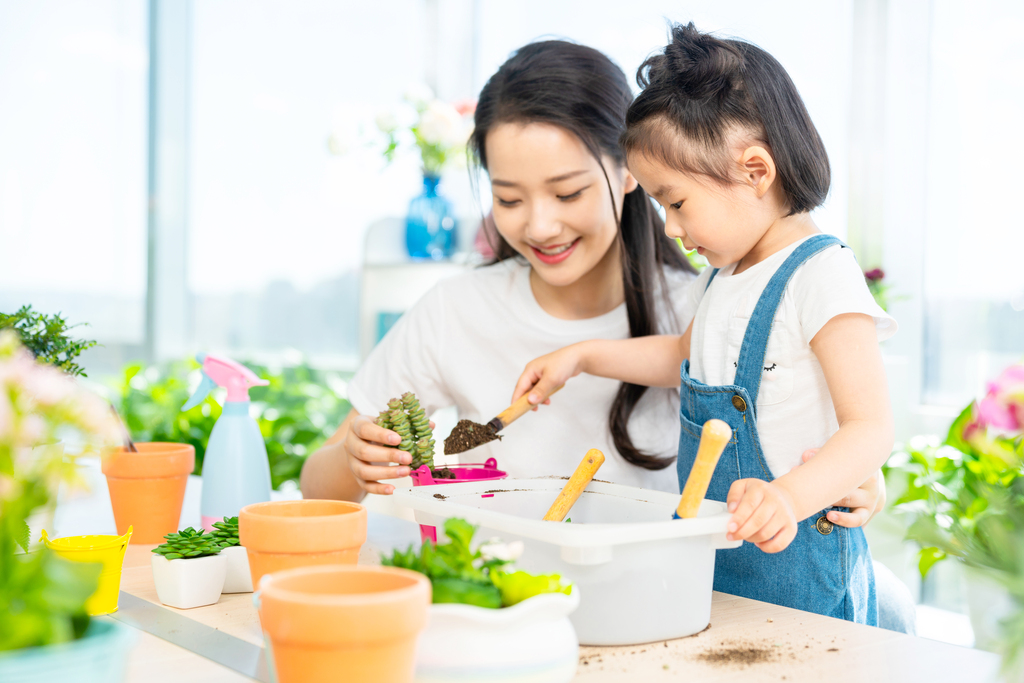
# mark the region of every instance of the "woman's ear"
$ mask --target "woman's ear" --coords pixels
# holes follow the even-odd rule
[[[755,191],[759,198],[764,197],[772,186],[777,177],[777,171],[772,155],[762,146],[751,146],[744,150],[739,160],[744,182],[750,185]]]

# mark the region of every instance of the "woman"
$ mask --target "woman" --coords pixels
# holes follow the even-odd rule
[[[527,360],[567,344],[593,338],[623,338],[685,329],[694,312],[669,301],[686,302],[681,293],[695,273],[675,244],[664,235],[662,222],[645,193],[626,169],[618,142],[632,95],[623,72],[599,51],[559,40],[523,46],[498,71],[481,91],[470,148],[491,179],[497,262],[441,283],[406,313],[369,356],[348,388],[353,411],[326,445],[310,456],[301,475],[304,496],[360,500],[366,492],[389,494],[395,489],[387,480],[408,475],[409,454],[394,449],[398,436],[373,424],[372,417],[402,392],[415,391],[427,413],[454,404],[461,418],[484,423],[508,405],[509,393]],[[570,475],[587,449],[596,447],[607,455],[600,477],[621,484],[679,492],[672,466],[678,434],[662,426],[674,422],[679,400],[675,390],[645,388],[586,376],[564,387],[547,410],[529,414],[503,432],[506,438],[474,449],[472,462],[492,457],[513,477]],[[852,526],[866,522],[880,496],[875,482],[869,482],[845,503],[858,508],[846,521]]]

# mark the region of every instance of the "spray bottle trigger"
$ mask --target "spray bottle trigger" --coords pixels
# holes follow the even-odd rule
[[[204,372],[202,372],[202,380],[198,387],[183,407],[181,411],[187,411],[201,403],[216,386],[216,383]]]

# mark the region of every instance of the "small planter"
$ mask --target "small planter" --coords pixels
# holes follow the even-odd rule
[[[224,588],[227,569],[227,560],[222,554],[186,559],[167,560],[164,556],[154,554],[152,558],[153,577],[158,597],[163,604],[180,609],[186,609],[208,605],[217,603]]]
[[[465,482],[470,481],[486,481],[503,479],[507,477],[507,472],[497,469],[497,463],[495,458],[490,458],[484,463],[475,463],[463,464],[446,468],[455,474],[455,479],[434,479],[429,468],[425,465],[410,473],[414,487]],[[436,527],[428,525],[420,525],[421,540],[425,541],[429,540],[436,544],[437,540]]]
[[[426,624],[431,597],[431,584],[424,575],[409,570],[375,566],[322,566],[289,570],[264,577],[254,597],[266,641],[269,664],[279,683],[331,683],[342,679],[349,683],[404,683],[413,681],[417,637]]]
[[[574,587],[569,595],[555,593],[538,595],[510,607],[491,609],[462,604],[433,604],[429,612],[429,625],[420,638],[416,667],[416,683],[431,683],[456,680],[474,680],[529,681],[533,683],[559,683],[571,681],[576,672],[578,661],[578,640],[568,616],[579,604],[578,590]]]
[[[104,683],[121,683],[124,679],[128,654],[137,637],[135,630],[109,621],[93,620],[82,639],[56,645],[28,648],[0,653],[0,681],[7,683]]]
[[[85,609],[89,615],[96,616],[111,613],[117,610],[124,555],[134,530],[129,526],[123,536],[103,535],[72,536],[53,539],[49,539],[45,529],[41,533],[41,540],[44,545],[64,558],[75,562],[96,563],[102,564],[98,585],[94,594],[86,602]]]
[[[247,552],[245,548],[239,545],[222,549],[220,554],[226,558],[226,577],[222,593],[240,593],[253,592],[253,586]]]
[[[194,447],[188,444],[170,443],[136,443],[137,453],[120,449],[109,453],[103,458],[102,470],[106,477],[118,533],[123,535],[129,526],[134,526],[134,542],[142,544],[160,544],[165,534],[177,532],[188,475],[193,471],[195,459]]]
[[[367,515],[365,507],[355,503],[327,500],[299,500],[295,501],[276,501],[252,504],[242,509],[239,514],[239,542],[247,551],[253,586],[257,586],[263,575],[287,569],[316,565],[341,564],[356,564],[361,546],[366,541]]]

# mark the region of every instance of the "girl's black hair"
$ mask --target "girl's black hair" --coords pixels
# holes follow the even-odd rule
[[[655,292],[660,291],[668,304],[668,289],[662,265],[695,273],[677,244],[664,234],[664,225],[644,191],[640,187],[625,196],[620,219],[602,154],[625,166],[625,154],[618,141],[625,130],[625,115],[633,96],[624,73],[607,56],[591,48],[564,41],[544,41],[526,45],[513,54],[486,83],[480,94],[475,114],[475,128],[469,142],[470,151],[483,168],[487,168],[485,138],[495,126],[506,123],[543,123],[558,126],[581,140],[603,169],[619,228],[617,240],[621,256],[624,290],[631,337],[638,337],[661,333],[656,323]],[[616,449],[628,462],[650,470],[664,469],[675,458],[646,454],[635,447],[627,429],[628,420],[647,387],[624,383],[619,388],[610,411],[610,430]],[[489,237],[494,240],[496,262],[519,255],[495,230]],[[665,305],[671,316],[672,306]]]
[[[792,80],[779,62],[761,48],[741,40],[717,38],[697,30],[692,22],[685,26],[677,24],[671,27],[671,41],[662,52],[647,59],[636,73],[642,91],[629,107],[622,144],[628,154],[639,154],[686,172],[708,176],[724,183],[735,182],[734,164],[726,149],[730,134],[737,130],[754,137],[773,155],[779,180],[791,215],[813,209],[823,203],[830,187],[830,165],[825,147]]]

